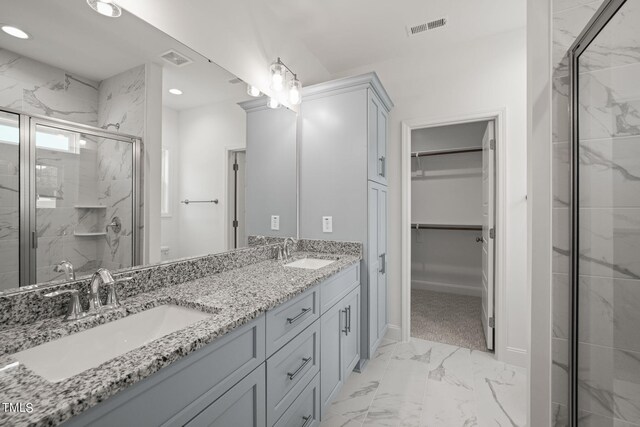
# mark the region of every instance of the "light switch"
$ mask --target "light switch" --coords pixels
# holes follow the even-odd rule
[[[332,231],[332,216],[323,216],[322,219],[323,232],[327,233],[331,233]]]
[[[279,230],[279,215],[272,215],[271,218],[271,230]]]

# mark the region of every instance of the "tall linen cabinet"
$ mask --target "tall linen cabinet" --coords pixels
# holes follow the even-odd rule
[[[361,270],[361,364],[373,355],[388,327],[387,303],[387,162],[388,116],[393,104],[376,73],[370,73],[319,84],[305,88],[299,116],[300,237],[312,239],[326,239],[364,242],[364,254]],[[331,217],[332,231],[323,231],[323,217]]]

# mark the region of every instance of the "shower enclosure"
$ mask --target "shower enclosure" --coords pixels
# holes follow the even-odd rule
[[[640,0],[609,0],[604,3],[570,49],[571,107],[571,236],[569,374],[568,424],[572,426],[640,426]]]
[[[63,259],[74,264],[76,273],[91,273],[100,267],[115,269],[139,264],[140,255],[140,165],[141,143],[140,139],[91,127],[48,118],[29,115],[6,109],[0,109],[0,290],[65,278],[63,270],[57,267]]]

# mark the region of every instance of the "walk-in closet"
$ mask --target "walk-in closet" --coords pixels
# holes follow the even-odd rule
[[[493,349],[494,255],[495,221],[495,142],[493,121],[482,121],[411,130],[411,336],[483,351]]]

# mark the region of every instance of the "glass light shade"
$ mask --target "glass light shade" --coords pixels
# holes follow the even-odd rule
[[[254,86],[247,84],[247,94],[253,97],[259,97],[261,94],[260,90]]]
[[[280,104],[278,100],[279,99],[273,98],[275,97],[270,97],[267,105],[268,107],[273,109],[278,108]]]
[[[285,74],[286,71],[284,65],[277,61],[272,64],[270,68],[271,74],[271,88],[277,91],[281,91],[284,88]]]
[[[292,105],[297,105],[301,103],[301,93],[302,87],[300,81],[294,78],[289,84],[289,100]]]

